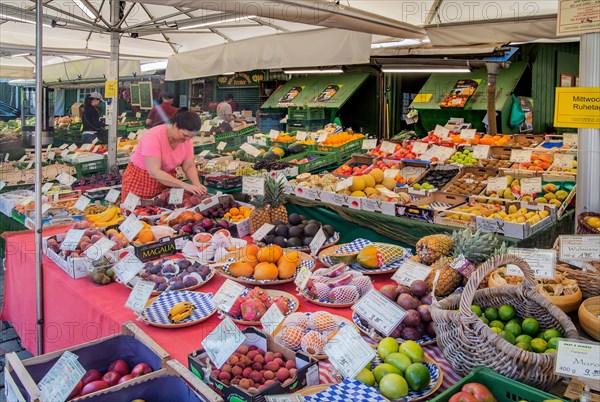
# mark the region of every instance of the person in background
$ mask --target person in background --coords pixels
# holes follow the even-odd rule
[[[194,158],[192,139],[200,128],[200,118],[196,112],[177,112],[167,124],[163,124],[152,128],[143,135],[138,144],[122,177],[122,199],[125,200],[129,192],[133,192],[142,199],[149,199],[159,195],[165,188],[182,188],[190,193],[199,195],[206,194],[206,188],[200,184],[197,169]],[[176,169],[180,165],[190,183],[184,182],[176,178]]]
[[[107,140],[106,131],[104,127],[104,122],[101,121],[99,104],[103,101],[101,94],[98,92],[92,92],[86,96],[83,107],[82,120],[82,128],[83,132],[82,139],[83,143],[92,143],[96,137],[101,143],[106,144]]]
[[[126,88],[122,88],[118,100],[118,104],[117,111],[118,109],[118,114],[121,115],[121,113],[126,112],[131,110],[130,99],[129,90]]]
[[[232,121],[236,119],[233,113],[232,103],[234,103],[234,98],[232,94],[227,94],[222,102],[217,105],[216,112],[218,117],[225,121]]]
[[[167,123],[177,112],[178,108],[174,107],[173,104],[174,97],[172,93],[168,93],[162,96],[162,103],[157,105],[152,108],[148,115],[145,123],[147,127],[155,127],[155,126]]]

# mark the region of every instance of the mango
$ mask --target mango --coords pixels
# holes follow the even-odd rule
[[[557,198],[555,194],[553,193],[546,193],[544,196],[545,199],[549,201],[553,199],[556,199]]]
[[[378,249],[373,245],[368,245],[359,252],[357,256],[357,262],[363,267],[369,269],[376,269],[381,267],[382,263],[382,256]]]
[[[551,183],[547,183],[547,184],[543,186],[543,191],[545,192],[549,192],[553,193],[556,192],[557,188],[555,184]]]
[[[545,197],[538,197],[533,201],[536,203],[547,203],[547,201]]]
[[[564,190],[560,190],[555,193],[556,198],[561,201],[565,200],[568,196],[568,192]]]

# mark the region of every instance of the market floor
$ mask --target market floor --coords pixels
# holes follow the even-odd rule
[[[15,330],[8,321],[1,321],[0,344],[0,402],[4,402],[6,398],[4,391],[4,378],[5,354],[11,352],[17,352],[17,354],[22,360],[34,356],[22,347],[18,336]],[[0,260],[0,309],[2,305],[4,297],[4,280],[5,274],[3,260]]]

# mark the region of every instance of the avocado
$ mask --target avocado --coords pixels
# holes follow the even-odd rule
[[[303,237],[303,227],[299,226],[295,226],[291,228],[290,228],[288,232],[288,235],[290,238],[295,237],[299,238]]]
[[[276,236],[286,238],[288,235],[288,227],[284,224],[280,224],[276,226],[275,230],[275,234]]]
[[[269,244],[273,244],[274,240],[275,240],[276,236],[272,234],[268,235],[263,239],[263,241],[264,243]]]
[[[293,143],[295,144],[291,144],[287,149],[287,152],[290,154],[297,154],[301,153],[305,151],[305,149],[304,145],[297,143]]]
[[[275,227],[276,227],[284,223],[285,222],[279,221],[281,220],[277,220],[272,223]]]
[[[316,224],[320,226],[322,224],[319,221],[312,219],[308,221],[308,224]]]
[[[284,237],[280,236],[276,236],[273,241],[273,244],[277,245],[283,248],[287,247],[287,241]]]
[[[308,237],[313,237],[316,235],[320,228],[320,224],[309,223],[304,229],[304,235]]]
[[[291,237],[288,239],[287,246],[290,247],[301,247],[303,246],[303,242],[301,238],[297,237]]]
[[[323,230],[327,236],[328,238],[334,236],[335,232],[335,229],[330,225],[325,225],[321,228],[323,228]]]
[[[302,221],[301,217],[297,213],[293,213],[288,216],[288,222],[294,226],[299,225]]]
[[[312,243],[313,237],[305,237],[303,241],[304,246],[310,246],[311,241]]]

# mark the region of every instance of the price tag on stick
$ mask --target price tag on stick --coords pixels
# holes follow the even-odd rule
[[[600,261],[600,235],[559,235],[560,247],[560,260],[565,261],[571,260],[578,261]]]
[[[271,129],[269,133],[269,138],[272,139],[277,139],[279,136],[279,131],[277,130]]]
[[[131,212],[134,212],[137,206],[139,205],[140,201],[140,197],[135,194],[131,192],[129,192],[124,202],[123,203],[123,208]]]
[[[424,154],[427,150],[429,146],[429,144],[423,142],[417,141],[416,141],[412,143],[413,149],[412,147],[412,151],[417,155],[421,155]]]
[[[450,133],[450,131],[448,128],[438,125],[437,124],[434,131],[434,135],[435,135],[441,139],[444,139],[448,137]]]
[[[154,282],[140,280],[137,281],[126,302],[125,307],[137,312],[143,311],[150,296],[154,288],[155,284]]]
[[[294,281],[298,289],[302,290],[305,289],[308,282],[311,276],[311,271],[306,268],[307,267],[302,267],[299,271]]]
[[[557,347],[554,372],[559,375],[568,377],[589,379],[595,381],[600,381],[600,343],[595,342],[579,341],[568,339],[559,339]]]
[[[470,140],[475,138],[476,134],[476,129],[462,129],[460,133],[460,137],[461,139]]]
[[[395,152],[396,148],[396,144],[391,142],[385,141],[383,141],[380,146],[380,150],[383,152],[390,154],[392,154]]]
[[[85,211],[86,207],[90,204],[91,200],[87,197],[83,195],[77,200],[78,201],[74,204],[74,208],[82,212]]]
[[[133,253],[128,253],[123,257],[122,257],[118,263],[114,265],[113,269],[120,281],[125,284],[129,283],[139,272],[143,269],[144,265]]]
[[[226,142],[221,141],[217,146],[217,150],[219,151],[223,151],[226,148],[227,144]]]
[[[319,230],[313,238],[313,239],[310,243],[311,255],[315,257],[318,253],[320,249],[327,240],[327,237],[322,228],[319,229]]]
[[[408,260],[402,264],[392,277],[392,281],[393,280],[401,284],[406,286],[410,286],[414,281],[419,280],[425,280],[431,272],[432,268],[414,261]]]
[[[256,242],[258,242],[262,240],[269,232],[275,228],[275,226],[271,224],[267,223],[264,223],[253,235],[252,233],[252,239]]]
[[[233,281],[229,279],[227,279],[220,288],[215,295],[213,299],[213,302],[217,308],[225,312],[229,312],[229,311],[237,299],[243,292],[246,288],[244,286]]]
[[[531,162],[531,158],[532,152],[531,150],[511,149],[510,161],[512,162],[519,163],[527,163]]]
[[[168,203],[172,205],[179,205],[183,203],[184,189],[182,188],[171,188],[169,194],[169,198]]]
[[[52,188],[53,184],[52,182],[46,182],[42,187],[41,192],[44,193],[45,193]]]
[[[277,305],[274,302],[271,306],[261,318],[260,321],[263,329],[267,334],[272,335],[277,328],[285,317]]]
[[[487,187],[487,191],[502,191],[508,187],[508,177],[504,176],[499,176],[501,177],[493,177],[488,179]]]
[[[119,227],[120,232],[131,241],[133,241],[141,230],[143,229],[143,225],[139,219],[133,214],[131,214],[125,220]]]
[[[256,175],[257,176],[243,176],[242,181],[242,193],[244,194],[258,196],[263,196],[264,194],[265,177]]]
[[[476,159],[487,159],[490,151],[490,146],[488,145],[475,145],[473,148],[473,152],[472,157]]]
[[[116,243],[112,241],[105,237],[102,237],[95,243],[87,249],[85,253],[87,258],[93,261],[97,261],[101,259]]]
[[[533,177],[531,178],[522,178],[520,183],[521,189],[521,194],[531,194],[540,193],[542,190],[542,177]]]
[[[105,201],[111,203],[116,203],[118,198],[119,198],[121,192],[117,189],[111,188],[105,197]]]
[[[82,365],[78,361],[78,356],[69,351],[65,351],[58,360],[46,374],[42,379],[38,385],[41,391],[40,401],[65,401],[78,383],[82,379],[86,372]]]
[[[299,141],[303,141],[307,139],[308,133],[304,131],[297,131],[296,134],[296,140]]]
[[[400,324],[406,315],[406,311],[383,295],[377,291],[372,289],[368,292],[357,302],[351,307],[356,313],[367,321],[378,331],[388,337],[394,329]]]
[[[74,251],[77,247],[85,231],[86,230],[72,229],[67,231],[66,235],[63,241],[60,246],[60,250]]]
[[[338,332],[325,346],[324,351],[328,356],[333,365],[340,371],[345,378],[354,378],[375,356],[375,351],[357,332],[351,325],[344,325]]]
[[[225,317],[221,323],[209,334],[206,337],[201,343],[209,358],[216,367],[220,369],[227,360],[235,351],[239,346],[243,344],[245,340],[245,336],[237,327],[230,317]]]
[[[371,150],[377,147],[377,139],[365,139],[364,141],[363,139],[362,148],[364,150]]]

